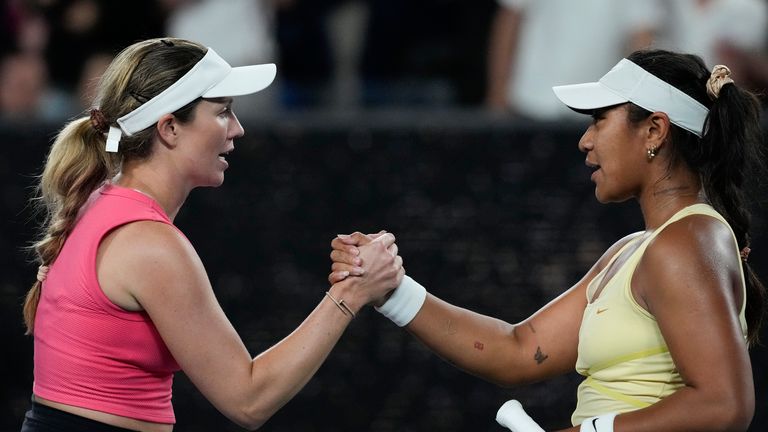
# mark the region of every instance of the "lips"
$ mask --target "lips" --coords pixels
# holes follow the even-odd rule
[[[591,179],[594,180],[596,173],[600,170],[601,166],[599,164],[585,160],[585,165],[589,168],[593,170],[592,174]]]

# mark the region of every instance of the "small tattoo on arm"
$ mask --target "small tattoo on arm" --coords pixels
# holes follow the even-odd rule
[[[448,335],[453,335],[457,333],[458,331],[455,324],[452,320],[448,319],[445,323],[445,333]]]
[[[484,349],[484,344],[478,341],[475,341],[474,344],[474,348],[481,351]]]
[[[536,359],[537,364],[540,364],[544,362],[548,357],[549,356],[545,354],[541,351],[540,347],[537,347],[537,350],[534,356],[535,361]]]

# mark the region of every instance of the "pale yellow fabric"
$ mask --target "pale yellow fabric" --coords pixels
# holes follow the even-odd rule
[[[577,407],[572,416],[572,425],[578,425],[587,418],[611,412],[627,412],[651,405],[666,397],[684,385],[670,354],[654,317],[639,305],[633,297],[630,286],[633,273],[647,246],[666,226],[687,216],[701,214],[713,217],[727,224],[720,214],[707,204],[697,204],[683,209],[649,235],[638,236],[628,242],[611,260],[604,270],[593,279],[587,290],[587,301],[591,301],[610,265],[624,251],[640,244],[604,287],[598,298],[587,305],[580,328],[576,371],[587,377],[579,387]],[[739,315],[742,331],[746,341],[747,329],[745,317],[746,293],[743,270],[741,276],[745,299]],[[734,254],[740,253],[734,236]]]

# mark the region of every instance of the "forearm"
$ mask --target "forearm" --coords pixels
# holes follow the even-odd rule
[[[683,387],[668,397],[649,407],[617,415],[613,423],[615,432],[649,432],[662,430],[671,432],[696,431],[702,432],[715,431],[746,431],[753,415],[754,405],[754,399],[749,397],[744,398],[747,392],[738,392],[744,394],[741,398],[730,395],[726,392],[710,391],[704,391],[691,387]],[[580,426],[564,429],[560,432],[580,432]]]
[[[513,365],[518,362],[522,362],[526,351],[518,341],[514,326],[503,321],[451,305],[429,294],[420,311],[406,329],[433,351],[447,361],[468,372],[490,381],[503,385],[515,384],[509,372],[514,369]],[[533,352],[529,357],[533,360]]]
[[[309,316],[289,335],[272,347],[253,359],[251,366],[251,377],[248,394],[247,410],[249,418],[259,425],[266,421],[300,391],[318,370],[340,338],[353,318],[345,313],[326,295]],[[345,298],[345,291],[332,288],[329,292],[338,300],[344,299],[356,313],[362,305],[357,305]]]
[[[754,409],[754,398],[745,394],[749,392],[735,390],[740,396],[728,392],[725,388],[717,389],[713,387],[707,391],[690,387],[684,387],[652,406],[618,416],[615,422],[615,432],[637,431],[638,432],[663,430],[668,431],[745,431],[751,420]]]

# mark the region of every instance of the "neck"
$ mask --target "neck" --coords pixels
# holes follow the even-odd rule
[[[124,162],[120,172],[113,178],[112,182],[120,186],[133,189],[151,197],[161,206],[172,222],[189,194],[189,190],[180,184],[177,176],[167,170],[161,170],[154,166],[151,161],[142,161],[140,162]]]
[[[678,170],[671,171],[662,177],[656,177],[644,190],[640,195],[639,200],[645,224],[647,230],[651,230],[660,226],[681,209],[694,204],[707,202],[698,175],[688,170]]]

